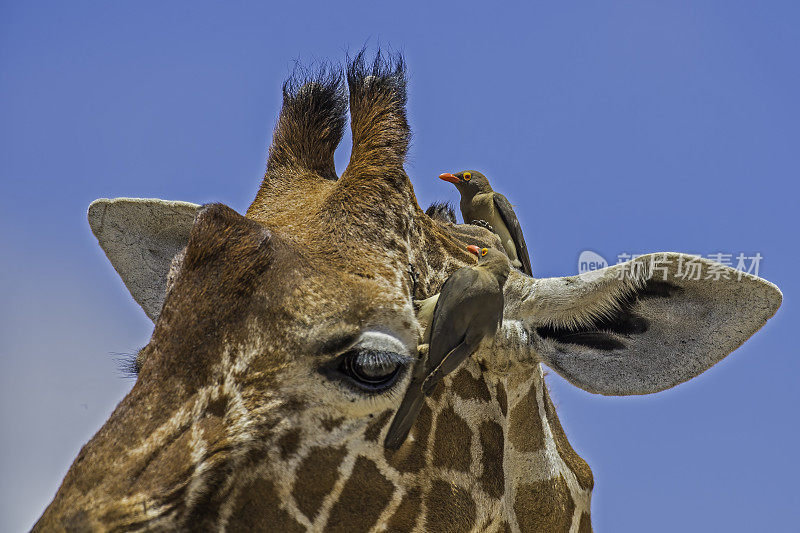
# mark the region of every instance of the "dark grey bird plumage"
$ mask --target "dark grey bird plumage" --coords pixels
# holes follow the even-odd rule
[[[504,301],[503,288],[510,269],[509,258],[500,251],[470,246],[471,251],[479,256],[479,265],[461,268],[449,277],[443,285],[432,316],[431,322],[427,329],[430,333],[429,349],[424,359],[417,361],[411,381],[386,436],[385,447],[396,450],[405,440],[424,403],[424,397],[447,375],[459,367],[464,360],[477,350],[484,338],[493,337],[502,322]]]

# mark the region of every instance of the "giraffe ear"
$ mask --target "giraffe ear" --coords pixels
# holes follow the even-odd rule
[[[517,319],[524,335],[543,362],[573,384],[590,392],[608,395],[646,394],[665,390],[701,374],[741,345],[773,316],[781,304],[782,294],[776,286],[760,278],[703,258],[677,253],[656,253],[579,276],[536,280],[516,275],[506,287],[506,319]]]
[[[98,199],[91,204],[88,211],[89,224],[101,247],[133,297],[151,320],[156,321],[160,313],[165,295],[168,275],[172,259],[186,246],[196,213],[200,206],[192,203],[151,199],[118,198],[114,199]]]

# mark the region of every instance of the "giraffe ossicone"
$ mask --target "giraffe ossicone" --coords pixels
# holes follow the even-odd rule
[[[484,227],[453,224],[448,216],[421,211],[403,166],[409,140],[403,60],[379,55],[370,63],[361,52],[342,73],[332,70],[285,84],[283,105],[275,129],[263,183],[244,217],[226,206],[134,199],[98,200],[89,209],[89,222],[102,248],[134,297],[155,324],[151,340],[141,353],[137,382],[96,435],[83,447],[34,530],[425,531],[590,531],[591,470],[569,444],[543,381],[542,362],[581,388],[600,394],[644,394],[666,389],[702,373],[744,342],[774,314],[782,301],[779,289],[762,279],[728,269],[728,279],[686,279],[674,266],[683,254],[646,255],[593,276],[535,279],[512,270],[504,287],[504,321],[498,335],[427,396],[406,442],[396,452],[384,448],[383,439],[408,382],[421,339],[414,303],[434,296],[451,273],[473,262],[464,244],[501,249],[500,240]],[[353,137],[352,159],[338,178],[332,158],[346,125],[348,107]]]

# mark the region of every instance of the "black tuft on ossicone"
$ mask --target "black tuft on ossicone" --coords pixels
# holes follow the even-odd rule
[[[407,100],[405,62],[400,54],[385,53],[378,49],[372,62],[366,61],[366,52],[363,48],[352,58],[348,58],[347,79],[349,88],[354,150],[360,150],[377,158],[376,163],[387,157],[402,161],[407,153],[410,140],[410,130],[408,126],[405,107]]]
[[[454,209],[448,202],[433,202],[425,212],[428,216],[434,220],[441,222],[456,224],[456,217]]]
[[[286,166],[296,166],[311,170],[328,179],[337,179],[333,163],[333,154],[343,136],[347,120],[347,101],[344,84],[344,76],[341,67],[322,63],[317,69],[305,68],[297,64],[293,73],[283,84],[283,104],[274,135],[269,157],[268,170]]]

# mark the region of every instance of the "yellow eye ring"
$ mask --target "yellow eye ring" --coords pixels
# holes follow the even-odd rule
[[[467,172],[463,173],[463,178],[465,181],[469,181],[471,178],[471,174],[470,172]]]
[[[481,256],[485,256],[488,252],[488,250],[487,248],[483,248],[481,251]]]

